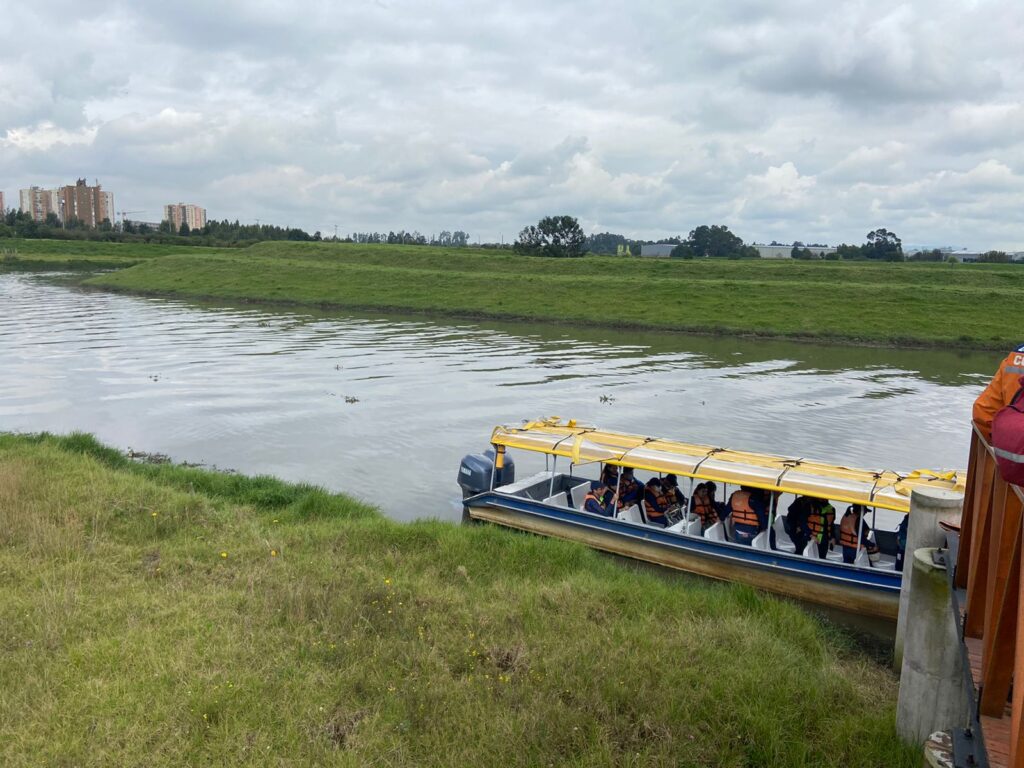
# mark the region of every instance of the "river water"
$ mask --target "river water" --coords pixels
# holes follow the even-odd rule
[[[1001,357],[999,353],[906,351],[540,325],[221,306],[125,296],[68,287],[43,274],[0,273],[0,431],[88,431],[115,447],[169,454],[172,458],[317,484],[364,498],[398,520],[426,517],[457,520],[461,512],[456,477],[461,455],[484,449],[494,425],[555,414],[612,429],[875,468],[957,468],[966,466],[970,407]],[[520,474],[535,467],[520,460]]]

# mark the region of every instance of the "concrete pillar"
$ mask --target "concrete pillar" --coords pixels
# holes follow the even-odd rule
[[[912,593],[906,611],[905,649],[901,671],[896,723],[898,735],[906,742],[921,745],[935,732],[965,726],[968,721],[968,699],[965,691],[958,632],[951,607],[949,586],[945,568],[935,565],[932,559],[933,547],[915,550],[907,563],[907,569],[913,569]]]
[[[907,617],[907,611],[913,575],[911,564],[912,555],[916,550],[927,547],[942,547],[945,541],[945,531],[940,528],[939,519],[958,521],[962,512],[963,494],[939,489],[924,488],[912,490],[904,571],[901,590],[894,651],[894,668],[898,671],[902,668],[904,639]]]

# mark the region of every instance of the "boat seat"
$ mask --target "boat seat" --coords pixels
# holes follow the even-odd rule
[[[810,541],[804,548],[802,555],[803,557],[811,559],[819,559],[818,543],[814,541]]]
[[[694,519],[689,520],[689,522],[685,522],[685,528],[684,532],[688,535],[701,537],[702,533],[702,523],[699,517],[693,516]]]
[[[617,519],[629,522],[638,523],[643,523],[643,521],[638,506],[635,504],[625,509],[620,511],[616,516]]]
[[[757,534],[751,542],[751,547],[755,549],[768,550],[770,549],[770,533],[766,530]]]
[[[589,480],[580,484],[572,488],[571,491],[572,506],[578,509],[582,509],[584,504],[585,498],[591,487]]]
[[[680,521],[664,529],[668,532],[679,533],[681,534],[687,532],[685,531],[687,525],[686,521]]]
[[[726,541],[725,530],[723,523],[720,520],[708,528],[704,533],[704,538],[714,541]]]
[[[561,492],[548,497],[544,499],[544,504],[551,504],[557,506],[565,507],[569,506],[567,496],[565,492]]]

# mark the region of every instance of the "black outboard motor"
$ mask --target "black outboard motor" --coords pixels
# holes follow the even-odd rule
[[[487,449],[483,454],[469,454],[463,458],[459,470],[458,483],[462,490],[464,499],[490,489],[493,470],[494,476],[494,488],[514,482],[515,478],[515,470],[514,461],[506,454],[504,458],[504,467],[500,469],[494,469],[495,450]]]

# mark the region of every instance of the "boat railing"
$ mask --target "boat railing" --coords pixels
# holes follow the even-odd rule
[[[966,662],[965,684],[973,708],[972,721],[979,727],[990,765],[1024,766],[1024,607],[1022,603],[1024,532],[1022,525],[1024,490],[1003,480],[997,466],[993,449],[976,427],[972,437],[956,563],[953,574],[954,598],[960,624],[962,649]]]

